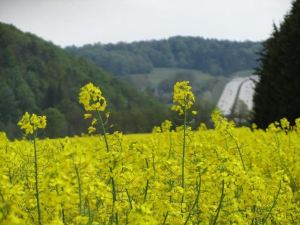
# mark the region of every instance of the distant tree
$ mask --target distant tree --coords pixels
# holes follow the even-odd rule
[[[45,110],[44,113],[47,117],[47,126],[45,131],[45,135],[52,138],[55,137],[62,137],[67,135],[68,133],[68,129],[67,131],[68,126],[67,122],[64,116],[58,109],[54,108],[49,108]]]
[[[255,72],[260,76],[260,81],[256,88],[256,93],[254,99],[254,122],[259,126],[265,128],[272,122],[285,117],[292,122],[298,117],[300,117],[300,41],[300,0],[293,1],[293,4],[290,13],[286,15],[283,22],[279,28],[274,27],[273,35],[263,44],[263,50],[260,55],[259,66]]]
[[[17,103],[14,91],[13,90],[7,83],[3,81],[4,82],[0,82],[0,120],[5,123],[9,120],[14,119],[18,113],[17,110]]]
[[[0,22],[0,131],[4,131],[8,134],[10,138],[20,137],[20,133],[17,127],[17,122],[22,114],[26,111],[33,113],[45,113],[48,117],[48,125],[45,134],[51,137],[80,134],[87,131],[88,123],[83,117],[84,112],[78,102],[78,94],[80,87],[91,81],[101,88],[108,101],[108,108],[112,113],[117,112],[117,118],[112,123],[116,128],[120,127],[122,132],[145,132],[151,130],[152,126],[156,125],[169,116],[165,112],[166,106],[160,104],[150,96],[143,95],[132,88],[124,82],[83,59],[73,55],[58,47],[31,34],[22,32],[11,25],[7,25]],[[119,49],[112,53],[108,52],[109,57],[116,57],[114,63],[109,66],[120,65],[119,69],[126,73],[129,71],[138,73],[153,67],[150,60],[144,60],[143,56],[129,52],[123,52],[127,49],[127,45],[120,45],[121,50]],[[157,116],[153,120],[147,119],[148,111],[154,114],[158,114],[162,117]],[[130,112],[137,108],[140,112],[135,112],[134,116]],[[133,123],[135,116],[139,117],[135,123]],[[152,103],[156,101],[156,105]]]
[[[5,49],[1,49],[0,58],[0,66],[3,67],[11,67],[15,66],[16,62],[16,59],[11,49],[7,48],[3,48]]]
[[[16,88],[16,97],[18,100],[18,106],[23,112],[28,111],[36,111],[38,107],[36,106],[35,97],[31,89],[27,83],[25,82],[21,82]]]
[[[143,41],[139,42],[102,45],[101,44],[87,45],[77,48],[73,46],[66,49],[70,52],[76,54],[93,62],[98,66],[116,75],[123,75],[141,73],[147,73],[151,72],[153,68],[172,67],[201,70],[212,75],[229,75],[235,72],[243,70],[251,70],[258,65],[256,61],[257,57],[255,53],[260,49],[261,44],[257,42],[242,42],[222,41],[197,37],[186,37],[176,36],[165,40]]]

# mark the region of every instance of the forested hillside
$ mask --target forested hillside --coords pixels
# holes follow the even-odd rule
[[[144,41],[129,43],[107,44],[108,45],[101,44],[87,45],[78,48],[74,46],[65,48],[70,52],[74,53],[87,59],[93,62],[100,67],[116,75],[123,75],[143,73],[150,73],[155,68],[175,68],[196,69],[214,75],[229,75],[235,72],[245,70],[251,70],[257,66],[257,53],[261,48],[261,43],[257,42],[243,42],[223,41],[211,39],[206,39],[198,37],[184,37],[178,36],[163,40]]]
[[[0,23],[0,131],[6,131],[11,138],[20,135],[16,125],[19,118],[26,111],[47,115],[49,121],[46,132],[49,137],[79,134],[86,131],[87,123],[83,119],[83,111],[81,107],[78,103],[78,95],[80,87],[88,82],[92,82],[100,86],[109,103],[108,107],[112,115],[112,120],[108,123],[114,125],[112,129],[116,129],[128,132],[142,132],[149,131],[154,125],[158,124],[166,117],[167,111],[165,107],[157,102],[151,97],[142,95],[117,78],[112,76],[101,70],[94,65],[74,56],[62,49],[31,34],[21,32],[13,26]]]

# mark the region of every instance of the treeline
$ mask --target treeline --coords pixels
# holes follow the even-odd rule
[[[48,125],[45,134],[50,137],[54,137],[79,134],[86,131],[88,124],[82,119],[84,113],[82,108],[78,103],[78,95],[80,87],[88,82],[92,82],[100,87],[108,101],[108,107],[111,112],[111,119],[108,125],[113,125],[109,131],[120,130],[124,132],[146,132],[151,130],[153,126],[159,124],[165,119],[169,117],[169,112],[166,107],[149,96],[143,95],[133,89],[125,83],[101,70],[94,65],[78,57],[74,56],[62,49],[31,34],[21,32],[13,26],[0,23],[0,131],[4,131],[12,138],[21,135],[16,125],[22,114],[26,111],[47,115],[48,121]]]
[[[79,47],[72,46],[65,48],[70,52],[85,58],[108,71],[116,75],[123,75],[143,73],[149,73],[154,68],[170,67],[175,68],[196,69],[214,75],[229,75],[235,72],[243,70],[251,70],[257,66],[257,53],[261,48],[261,43],[248,41],[244,42],[224,41],[212,39],[206,39],[198,37],[184,37],[178,36],[163,40],[144,41],[129,43],[107,44],[90,44]]]
[[[263,44],[263,50],[260,55],[259,66],[256,72],[260,77],[260,81],[256,88],[256,94],[254,98],[254,121],[259,127],[266,128],[272,121],[277,121],[285,117],[293,123],[296,119],[300,117],[300,34],[300,0],[295,0],[292,4],[292,10],[286,15],[284,20],[279,27],[274,26],[273,34]]]

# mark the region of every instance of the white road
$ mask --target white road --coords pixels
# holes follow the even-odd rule
[[[225,116],[226,116],[230,115],[232,111],[232,107],[236,104],[237,100],[242,100],[247,106],[249,110],[253,110],[253,99],[255,88],[256,83],[259,81],[259,77],[255,75],[251,75],[253,76],[245,77],[238,77],[233,79],[228,83],[227,83],[217,104],[217,106]]]

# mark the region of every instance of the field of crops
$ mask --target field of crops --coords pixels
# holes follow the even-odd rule
[[[37,224],[49,225],[80,224],[84,225],[111,224],[155,225],[200,224],[206,225],[227,224],[253,225],[272,224],[300,224],[300,120],[296,120],[296,126],[291,127],[286,119],[273,124],[265,131],[252,128],[237,128],[217,112],[211,116],[216,128],[207,130],[203,124],[195,131],[189,129],[185,114],[191,109],[193,96],[190,94],[182,109],[180,101],[174,101],[174,110],[184,117],[183,126],[173,127],[170,121],[166,121],[159,127],[154,128],[152,134],[122,135],[122,133],[106,134],[103,126],[104,133],[98,135],[48,140],[39,140],[36,136],[30,136],[46,126],[46,118],[25,114],[19,124],[27,135],[27,139],[12,142],[7,139],[4,133],[0,133],[0,224],[11,225]],[[82,89],[80,100],[87,111],[97,110],[101,124],[106,104],[105,100],[97,90],[90,87],[93,104]],[[96,131],[97,122],[94,117],[89,132]],[[92,117],[89,113],[86,118]]]
[[[124,135],[117,133],[108,136],[109,152],[106,151],[105,143],[101,137],[80,137],[51,140],[37,140],[38,160],[39,191],[41,208],[41,219],[43,224],[107,224],[111,223],[126,224],[300,224],[300,195],[299,191],[300,179],[300,128],[287,132],[283,129],[272,127],[266,132],[259,130],[252,131],[248,128],[235,128],[222,118],[216,129],[212,130],[187,131],[184,187],[182,187],[182,129],[178,128],[176,132],[157,128],[155,133],[142,135]],[[8,142],[3,134],[0,139],[0,171],[1,175],[0,196],[0,223],[9,225],[18,224],[37,224],[33,155],[33,144],[29,141]]]

